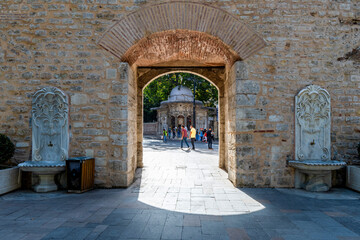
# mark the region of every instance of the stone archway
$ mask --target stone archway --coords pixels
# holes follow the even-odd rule
[[[224,169],[228,171],[228,163],[226,159],[226,151],[225,134],[224,136],[225,128],[225,107],[224,93],[225,89],[224,85],[225,77],[225,67],[137,67],[138,77],[137,81],[138,85],[138,101],[137,108],[138,116],[137,121],[138,137],[137,135],[138,142],[137,149],[138,153],[137,158],[138,167],[141,167],[143,159],[142,157],[143,153],[142,154],[143,137],[142,133],[143,123],[142,121],[143,117],[143,105],[142,92],[145,87],[151,82],[162,75],[177,72],[185,72],[197,75],[205,79],[215,86],[218,91],[220,115],[219,122],[219,167]],[[183,123],[182,124],[186,125],[186,120],[188,116],[178,115],[180,116],[176,116],[178,120],[177,121],[179,124],[179,118],[182,118]]]
[[[229,178],[235,185],[246,185],[239,175],[246,170],[239,168],[238,163],[249,154],[239,154],[239,147],[237,141],[242,135],[242,131],[247,132],[246,126],[251,126],[251,121],[239,121],[246,112],[237,107],[237,96],[243,92],[246,76],[245,66],[242,61],[258,51],[266,45],[263,39],[255,32],[227,12],[202,3],[192,2],[170,2],[146,6],[126,16],[115,23],[101,38],[97,43],[122,61],[122,72],[119,80],[123,87],[124,106],[120,108],[111,108],[109,114],[113,122],[122,122],[126,127],[126,133],[121,135],[113,134],[112,140],[123,144],[123,152],[119,157],[123,163],[121,169],[113,168],[110,176],[112,186],[128,186],[132,183],[136,167],[142,167],[142,113],[142,91],[143,87],[158,76],[166,73],[183,71],[200,75],[213,82],[219,91],[220,113],[220,143],[220,159],[219,166],[227,170]]]
[[[170,123],[171,130],[173,128],[175,128],[175,122],[176,124],[175,117],[173,116],[171,116]]]
[[[205,63],[211,62],[220,58],[225,58],[220,64],[226,63],[231,65],[238,60],[244,60],[261,49],[266,46],[265,42],[258,34],[243,23],[236,17],[223,10],[204,3],[194,2],[173,1],[156,4],[151,4],[129,14],[114,23],[99,40],[98,44],[124,62],[127,62],[132,65],[139,61],[138,65],[151,65],[160,58],[164,62],[169,62],[173,59],[180,60],[192,60],[196,59],[200,62]],[[148,56],[144,53],[153,53]],[[165,46],[165,48],[160,48],[160,46]]]

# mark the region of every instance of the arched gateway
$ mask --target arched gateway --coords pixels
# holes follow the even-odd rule
[[[142,129],[143,122],[142,91],[145,86],[160,75],[175,72],[188,72],[201,76],[214,84],[219,90],[219,139],[220,148],[219,167],[227,170],[229,178],[236,186],[252,186],[251,178],[245,178],[241,175],[248,170],[242,163],[257,149],[251,145],[254,137],[248,132],[252,125],[251,119],[244,115],[255,114],[262,116],[260,109],[251,109],[238,105],[239,99],[246,94],[250,93],[252,98],[256,98],[257,90],[247,78],[246,70],[242,61],[254,54],[266,45],[259,35],[226,11],[201,3],[178,1],[145,6],[119,20],[99,39],[98,44],[123,62],[119,82],[122,87],[122,95],[116,96],[122,100],[120,106],[110,108],[109,116],[112,120],[112,124],[126,126],[121,134],[111,134],[113,145],[121,146],[121,152],[119,156],[122,167],[117,167],[114,163],[110,173],[112,186],[128,186],[132,183],[136,168],[142,166]]]

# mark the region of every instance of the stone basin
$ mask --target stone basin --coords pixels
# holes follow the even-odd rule
[[[325,161],[309,160],[306,160],[302,161],[289,161],[289,165],[295,168],[303,170],[327,170],[325,171],[337,170],[341,168],[346,165],[346,163],[341,161]]]
[[[299,161],[293,160],[295,161],[289,161],[289,165],[295,168],[295,188],[302,188],[308,191],[317,192],[321,192],[328,191],[332,186],[331,175],[331,171],[340,169],[346,165],[346,163],[341,161],[331,161],[311,160],[307,160]]]
[[[63,161],[27,161],[18,165],[21,169],[22,171],[31,172],[39,176],[40,180],[39,184],[35,185],[33,188],[35,192],[47,192],[56,191],[58,188],[54,180],[55,175],[64,171],[65,171],[66,167],[65,162]]]

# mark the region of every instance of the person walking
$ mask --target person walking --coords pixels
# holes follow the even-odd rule
[[[178,130],[177,134],[179,139],[181,136],[181,127],[179,127]]]
[[[213,141],[212,136],[212,134],[211,127],[210,127],[207,132],[206,131],[208,145],[208,149],[212,149],[210,150],[214,149],[212,147],[212,139]]]
[[[167,132],[164,128],[163,130],[163,142],[165,142],[166,144],[167,140],[167,138],[166,140],[167,136]]]
[[[196,130],[191,124],[190,127],[191,131],[190,129],[190,135],[192,147],[193,150],[195,150],[195,144],[196,134]]]
[[[190,150],[190,147],[188,143],[187,142],[187,132],[185,128],[184,129],[184,125],[182,125],[181,128],[181,150],[183,147],[183,143],[184,141]]]
[[[200,139],[201,143],[203,140],[204,134],[202,129],[200,129]]]

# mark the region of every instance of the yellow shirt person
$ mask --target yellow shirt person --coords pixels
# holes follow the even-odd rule
[[[192,126],[190,133],[190,138],[196,138],[196,129],[193,127]]]
[[[196,133],[196,129],[192,126],[190,126],[191,130],[190,131],[190,135],[192,147],[193,150],[195,150],[195,143]]]

